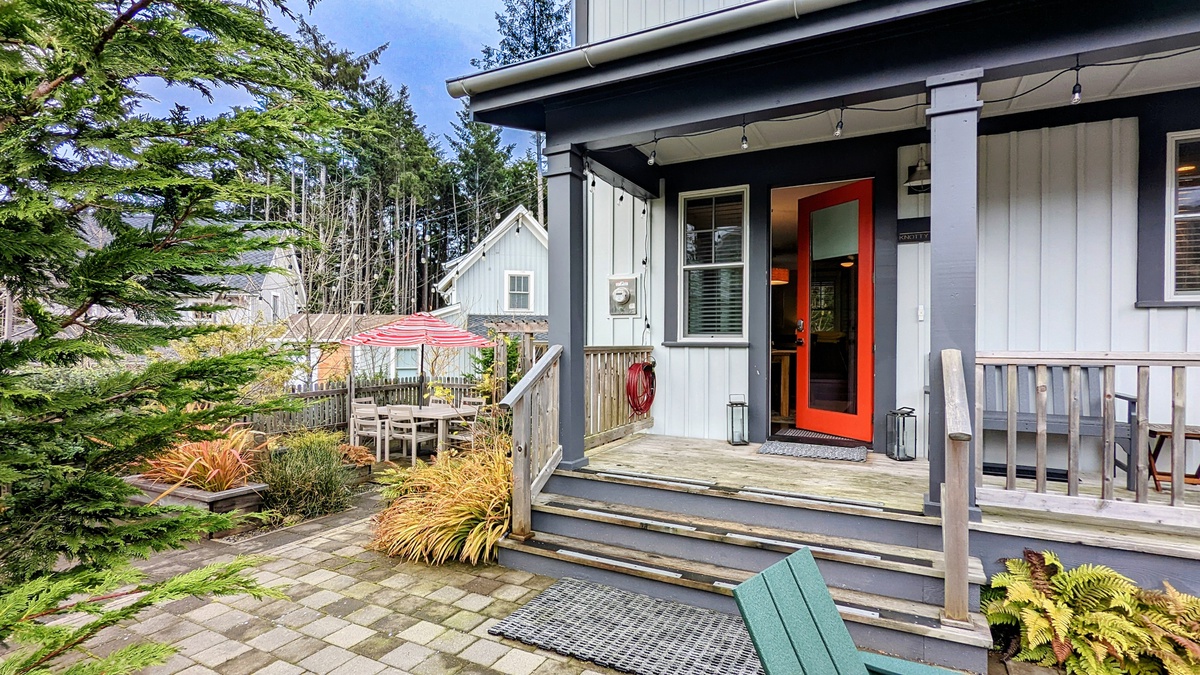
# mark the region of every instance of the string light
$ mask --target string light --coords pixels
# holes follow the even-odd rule
[[[1077,54],[1076,59],[1076,64],[1074,69],[1075,73],[1075,80],[1070,101],[1072,105],[1078,105],[1082,100],[1082,89],[1080,81],[1080,72],[1081,68],[1079,64],[1079,58]]]
[[[839,118],[836,124],[833,135],[839,138],[842,136],[844,125],[844,115],[845,107],[839,108]]]
[[[749,147],[749,141],[746,132],[746,124],[745,117],[743,114],[742,125],[741,149],[746,151]]]
[[[656,136],[654,141],[654,145],[650,154],[647,161],[647,165],[653,166],[656,162],[657,136]]]

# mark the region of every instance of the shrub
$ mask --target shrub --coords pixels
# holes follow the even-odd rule
[[[376,531],[372,547],[389,555],[436,564],[454,560],[475,564],[494,559],[498,541],[508,532],[511,509],[511,465],[508,438],[493,437],[481,448],[459,455],[443,451],[431,465],[420,462],[414,467],[384,471],[380,480],[385,483],[384,496],[393,500],[376,518]]]
[[[342,458],[343,464],[349,464],[360,467],[375,464],[375,456],[373,452],[365,446],[343,443],[338,446],[338,451]]]
[[[148,461],[143,477],[164,483],[179,484],[213,492],[217,492],[245,485],[254,471],[254,456],[258,448],[251,448],[252,432],[245,428],[235,429],[231,427],[225,430],[224,435],[216,439],[183,443]]]
[[[1140,589],[1132,581],[1108,567],[1086,564],[1067,570],[1053,553],[1026,550],[1023,558],[1006,560],[1007,573],[996,574],[991,585],[1001,592],[983,604],[990,624],[1019,629],[1020,647],[1016,660],[1064,667],[1071,675],[1104,675],[1166,673],[1171,675],[1200,672],[1200,598],[1180,593],[1166,583],[1164,592]]]
[[[344,510],[350,506],[352,493],[348,476],[342,468],[342,457],[336,447],[325,447],[318,443],[304,443],[290,446],[285,451],[272,453],[259,464],[257,477],[269,486],[264,496],[264,509],[281,514],[284,519],[296,516],[308,518]]]
[[[345,442],[345,434],[342,432],[318,429],[308,429],[275,438],[274,444],[287,449],[303,451],[313,449],[333,452],[337,450],[339,445]]]

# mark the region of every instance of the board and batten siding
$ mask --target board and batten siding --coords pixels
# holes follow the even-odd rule
[[[679,243],[665,241],[665,199],[644,202],[596,177],[595,186],[589,190],[587,207],[588,237],[587,345],[605,346],[652,345],[657,377],[657,395],[651,411],[655,423],[649,433],[721,440],[726,437],[726,407],[729,393],[746,394],[749,386],[748,350],[744,348],[665,347],[664,317],[666,276],[665,247]],[[609,276],[639,276],[637,316],[615,317],[609,315],[608,288]]]
[[[913,407],[917,420],[917,444],[919,456],[927,456],[927,426],[930,336],[929,310],[931,291],[931,243],[899,243],[897,253],[897,283],[896,380],[896,407]]]
[[[595,42],[628,34],[663,24],[738,5],[745,4],[753,0],[588,0],[588,42]]]
[[[512,229],[489,247],[484,258],[478,260],[455,281],[453,303],[459,305],[461,314],[511,314],[515,315],[526,314],[546,315],[548,311],[547,289],[548,257],[547,250],[532,233],[526,231],[519,234]],[[506,271],[521,272],[531,272],[532,312],[508,312],[504,309],[507,290],[505,275]]]
[[[1138,122],[1133,117],[1106,121],[985,136],[979,139],[979,206],[977,348],[982,351],[1200,351],[1200,308],[1137,308],[1138,166]],[[926,382],[928,363],[928,325],[916,316],[921,302],[928,308],[929,267],[928,244],[900,244],[898,257],[897,372],[897,405],[913,405]],[[1165,369],[1153,369],[1150,420],[1169,420],[1169,378]],[[1117,370],[1117,391],[1136,392],[1136,373],[1129,368]],[[1098,448],[1084,458],[1084,470],[1094,470],[1098,464]],[[1200,405],[1189,405],[1189,423],[1200,423]],[[1200,373],[1190,373],[1190,390],[1200,389]],[[989,441],[989,461],[1000,461],[993,453],[1002,440]],[[1051,452],[1061,451],[1059,439],[1051,439]],[[1028,463],[1027,449],[1022,442],[1020,461]]]

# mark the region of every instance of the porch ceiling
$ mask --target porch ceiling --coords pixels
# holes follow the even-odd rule
[[[922,93],[852,106],[843,112],[836,109],[811,113],[781,120],[765,120],[747,124],[745,132],[751,151],[785,147],[832,140],[839,117],[843,120],[843,138],[854,137],[925,127],[926,94]],[[1200,86],[1200,51],[1188,49],[1146,55],[1139,58],[1096,64],[1085,63],[1079,74],[1085,102],[1090,102],[1149,94]],[[982,112],[983,117],[993,117],[1069,105],[1075,73],[1056,70],[982,83],[980,98],[986,102]],[[646,157],[654,149],[656,162],[665,165],[741,153],[742,127],[736,127],[665,138],[636,147]]]

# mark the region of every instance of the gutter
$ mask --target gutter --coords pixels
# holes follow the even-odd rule
[[[667,48],[789,19],[794,19],[823,10],[850,4],[858,0],[758,0],[750,3],[694,17],[492,70],[448,80],[446,89],[453,98],[475,95],[543,78],[589,68]]]

